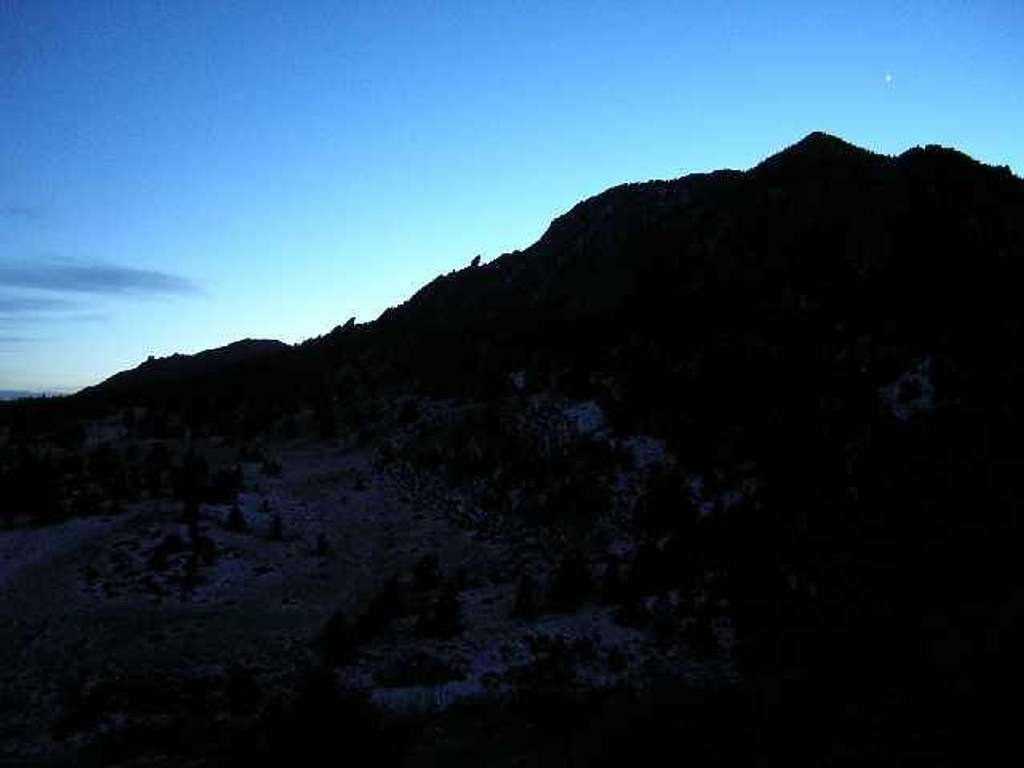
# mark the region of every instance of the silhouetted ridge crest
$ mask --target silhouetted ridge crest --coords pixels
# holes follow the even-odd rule
[[[1007,165],[990,165],[977,160],[957,149],[935,144],[912,147],[897,156],[896,161],[907,166],[914,167],[925,173],[938,172],[948,176],[951,173],[969,173],[984,169],[1013,179],[1020,180]]]
[[[857,325],[863,337],[888,338],[901,364],[942,344],[959,349],[986,318],[1008,309],[1021,255],[1022,185],[1011,175],[940,147],[915,148],[893,158],[864,150],[828,134],[816,131],[746,172],[724,171],[619,185],[584,200],[553,221],[538,242],[483,264],[442,274],[375,321],[312,339],[285,355],[255,356],[245,362],[247,370],[267,369],[277,382],[290,381],[357,358],[376,371],[402,371],[403,383],[433,382],[441,389],[461,388],[483,379],[495,382],[528,365],[607,366],[632,380],[630,355],[662,347],[665,360],[726,354],[719,345],[703,351],[711,333],[734,335],[749,327],[741,343],[776,335],[763,343],[782,350],[820,321],[822,334]],[[153,380],[171,380],[164,368],[200,370],[209,382],[218,374],[198,356],[195,363],[175,359],[113,377],[101,387],[108,391],[131,381],[136,392]],[[682,377],[685,365],[661,361],[646,377]],[[987,318],[1004,328],[1020,326],[1017,317]],[[973,302],[986,308],[983,313],[966,311]]]
[[[760,176],[778,177],[856,172],[877,167],[889,161],[886,156],[871,152],[824,132],[816,131],[757,165],[751,172]]]
[[[207,350],[191,355],[177,353],[164,357],[151,357],[135,368],[115,374],[94,387],[87,388],[83,391],[137,391],[146,387],[169,384],[195,378],[218,375],[235,366],[253,362],[288,349],[288,345],[276,340],[252,339],[243,339],[224,346]]]

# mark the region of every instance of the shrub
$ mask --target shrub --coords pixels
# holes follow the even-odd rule
[[[638,523],[653,536],[661,536],[669,532],[674,532],[688,538],[691,534],[697,522],[697,511],[691,499],[685,479],[675,470],[659,467],[649,476],[645,491],[640,500],[638,512]]]
[[[690,560],[687,553],[681,547],[669,546],[659,546],[651,541],[641,547],[635,556],[630,568],[627,589],[629,596],[636,598],[676,587],[687,586],[692,578]]]
[[[261,765],[268,764],[321,765],[332,762],[327,758],[343,748],[355,755],[372,755],[379,765],[398,765],[404,742],[390,733],[384,734],[379,716],[363,696],[340,689],[331,668],[315,667],[305,673],[293,696],[280,702],[272,701],[261,714],[255,728],[235,751],[228,765]]]
[[[660,595],[654,600],[651,612],[652,628],[655,636],[661,640],[667,640],[674,636],[679,628],[675,609],[666,595]]]
[[[176,533],[171,533],[166,535],[162,541],[151,551],[148,561],[148,565],[152,570],[161,571],[166,570],[169,564],[168,556],[172,554],[176,554],[180,552],[184,549],[184,544],[180,536]]]
[[[699,656],[706,656],[712,654],[717,647],[718,641],[709,618],[703,616],[693,618],[686,626],[685,637],[690,648]]]
[[[151,570],[160,571],[166,570],[168,566],[168,553],[162,544],[155,547],[150,554],[148,561],[148,566]]]
[[[642,627],[647,625],[650,621],[651,617],[644,602],[638,598],[632,597],[628,597],[622,604],[614,615],[614,619],[617,624],[628,627]]]
[[[414,652],[395,661],[374,673],[375,681],[380,685],[396,687],[409,686],[434,685],[446,682],[465,679],[466,675],[464,671],[453,666],[444,661],[424,652]]]
[[[185,523],[189,523],[198,518],[200,507],[198,497],[192,496],[184,499],[183,503],[181,521]]]
[[[325,664],[332,666],[339,666],[348,663],[354,655],[356,646],[355,639],[355,634],[344,612],[339,609],[332,614],[317,637],[315,644],[316,648]]]
[[[581,662],[592,660],[594,653],[593,644],[587,640],[572,641],[557,635],[532,636],[529,641],[532,656],[529,662],[510,670],[510,677],[521,686],[528,689],[543,690],[559,689],[571,686],[577,681],[578,668]]]
[[[436,588],[441,582],[441,573],[438,558],[436,554],[429,554],[421,557],[414,566],[413,571],[413,580],[414,588],[421,591],[424,591]]]
[[[613,647],[608,651],[607,658],[607,663],[608,671],[613,674],[620,674],[626,670],[628,666],[628,658],[624,651],[618,647]]]
[[[244,462],[262,462],[265,458],[262,448],[255,446],[250,443],[245,443],[239,450],[239,459]]]
[[[181,466],[177,469],[175,487],[177,497],[187,500],[200,500],[208,488],[209,470],[206,459],[190,448],[183,458]]]
[[[195,540],[194,551],[205,565],[211,565],[215,561],[217,554],[217,550],[216,543],[208,536],[202,534]]]
[[[536,580],[528,574],[524,574],[518,584],[515,601],[511,615],[514,619],[530,621],[536,618],[540,612],[541,604],[541,594],[540,587]]]
[[[428,637],[450,638],[459,634],[463,629],[460,597],[457,585],[450,583],[445,586],[437,600],[427,607],[420,615],[418,622],[418,628],[421,634]]]
[[[242,532],[246,530],[247,524],[245,517],[237,503],[233,504],[225,522],[227,529],[234,532]]]
[[[362,640],[366,640],[381,634],[387,630],[392,620],[401,614],[404,606],[404,597],[397,579],[391,578],[385,584],[379,593],[375,595],[358,621],[356,627],[356,634]]]
[[[252,714],[259,703],[261,692],[260,688],[252,671],[245,667],[236,664],[229,667],[225,681],[225,695],[229,712],[235,716],[242,716]]]
[[[548,596],[548,603],[552,609],[565,611],[573,610],[579,607],[592,596],[594,589],[593,580],[589,565],[580,552],[570,552],[564,557],[553,575]]]
[[[236,465],[229,469],[222,469],[214,472],[209,481],[206,497],[209,502],[218,504],[231,502],[235,501],[243,483],[243,475],[240,467]]]
[[[316,538],[316,545],[315,552],[317,557],[326,557],[330,552],[330,547],[329,542],[325,533],[319,532]]]
[[[188,557],[185,564],[182,577],[182,589],[183,595],[190,594],[199,584],[199,558],[196,552],[192,552]]]
[[[626,597],[627,591],[626,582],[622,574],[622,565],[618,560],[614,560],[607,565],[604,575],[602,586],[602,599],[606,604],[613,605],[620,604]]]
[[[271,540],[280,542],[284,540],[284,528],[283,519],[279,512],[274,512],[271,518],[270,533]]]

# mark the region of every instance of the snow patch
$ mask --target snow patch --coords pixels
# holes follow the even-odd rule
[[[929,412],[935,409],[935,388],[932,376],[932,358],[928,355],[916,366],[900,375],[894,382],[880,388],[879,393],[883,402],[897,420],[905,423],[920,412]]]
[[[603,411],[595,401],[581,401],[567,406],[563,411],[563,415],[580,434],[591,435],[601,432],[605,429],[606,421]]]
[[[637,470],[645,471],[655,465],[664,463],[666,456],[666,445],[664,440],[642,435],[634,435],[622,441],[623,445],[632,453],[633,463]]]

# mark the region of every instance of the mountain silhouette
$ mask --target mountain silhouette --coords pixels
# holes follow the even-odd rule
[[[214,392],[227,377],[257,398],[271,384],[293,396],[309,397],[342,367],[357,366],[361,374],[443,393],[500,388],[511,371],[526,370],[530,380],[558,386],[598,375],[614,383],[615,398],[675,407],[700,380],[724,402],[727,394],[754,409],[771,388],[798,386],[803,375],[826,375],[823,356],[847,360],[869,353],[865,376],[879,387],[926,354],[954,361],[964,370],[991,369],[998,359],[980,352],[979,337],[998,347],[1012,342],[1021,324],[1015,288],[1021,276],[1023,183],[1006,169],[983,165],[958,152],[934,146],[912,149],[894,158],[870,152],[817,131],[745,172],[725,171],[617,186],[582,202],[554,220],[540,239],[528,248],[439,277],[372,323],[343,327],[293,348],[262,342],[243,342],[193,357],[180,356],[143,365],[79,394],[81,400],[148,396],[176,381],[204,382]],[[756,379],[760,392],[745,392]],[[703,370],[696,379],[682,370]]]
[[[274,340],[243,339],[222,347],[206,350],[193,355],[175,354],[162,358],[152,357],[135,368],[115,374],[92,388],[83,389],[83,396],[87,396],[93,389],[109,393],[123,392],[131,393],[185,380],[215,376],[231,368],[250,363],[288,348],[287,344]]]
[[[841,762],[967,762],[993,732],[1014,733],[1004,701],[1016,694],[1024,620],[1024,562],[1021,557],[1024,457],[1024,309],[1024,180],[952,149],[930,145],[887,157],[816,131],[747,171],[725,170],[613,187],[570,208],[531,246],[439,276],[371,323],[347,322],[298,346],[250,339],[195,355],[153,359],[70,397],[0,403],[0,473],[18,510],[42,524],[114,510],[146,478],[153,503],[171,487],[190,518],[192,581],[208,548],[198,524],[199,507],[236,497],[248,465],[248,497],[261,490],[268,546],[280,548],[292,533],[269,509],[293,483],[295,521],[341,519],[358,507],[361,521],[334,543],[310,528],[303,549],[326,575],[333,545],[360,556],[379,551],[365,542],[435,518],[474,532],[444,535],[464,542],[562,548],[542,587],[522,560],[514,610],[517,622],[546,611],[595,610],[594,564],[606,565],[602,597],[616,621],[654,638],[652,658],[668,664],[719,644],[710,618],[727,618],[735,639],[728,651],[744,682],[726,709],[714,709],[703,689],[655,696],[625,728],[617,757],[634,758],[638,743],[664,753],[690,747],[678,729],[686,724],[700,741],[705,721],[726,735],[716,741],[808,765],[837,754]],[[332,616],[318,642],[350,660],[353,638],[401,603],[397,577],[351,629],[341,611]],[[434,639],[462,629],[458,576],[414,623]],[[553,650],[532,673],[544,682],[531,699],[547,723],[577,712],[576,697],[544,699],[561,663]],[[411,581],[438,586],[437,556],[409,544],[422,558]],[[151,551],[156,572],[183,545],[179,534]],[[224,522],[238,536],[255,512],[234,505]],[[505,561],[472,584],[513,584]],[[365,514],[372,503],[413,516],[385,518]],[[334,693],[335,673],[326,667],[324,691]],[[402,505],[381,502],[398,488]],[[222,464],[207,467],[203,447]],[[675,641],[683,656],[661,653]]]

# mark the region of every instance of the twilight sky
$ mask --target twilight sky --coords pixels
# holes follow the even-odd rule
[[[725,167],[745,168],[817,129],[877,151],[894,154],[916,144],[941,143],[1024,175],[1024,4],[1017,0],[957,2],[526,2],[356,2],[188,0],[0,0],[0,389],[75,389],[155,355],[196,351],[244,337],[271,337],[293,342],[325,332],[353,315],[367,322],[438,274],[530,244],[557,214],[611,185]]]

